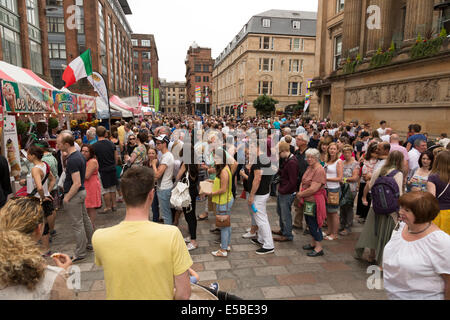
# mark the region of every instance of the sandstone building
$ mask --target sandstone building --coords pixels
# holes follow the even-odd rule
[[[171,114],[175,115],[187,113],[186,104],[186,82],[171,82],[161,81],[161,92],[162,96],[161,101],[161,112],[164,114]]]
[[[289,106],[296,105],[298,101],[304,100],[307,89],[308,81],[313,79],[314,71],[315,38],[316,32],[316,13],[279,10],[271,10],[252,17],[248,22],[216,59],[213,74],[213,105],[214,113],[220,115],[253,116],[257,113],[253,106],[253,101],[263,94],[268,95],[279,101],[276,109],[283,110]]]
[[[420,123],[424,131],[435,134],[448,131],[450,122],[450,50],[449,41],[444,32],[439,36],[443,27],[450,34],[450,2],[441,0],[345,0],[319,0],[317,23],[316,59],[312,89],[314,93],[312,101],[311,112],[321,118],[330,117],[335,121],[357,119],[361,122],[369,122],[375,127],[381,119],[388,121],[388,125],[405,132],[410,123]]]

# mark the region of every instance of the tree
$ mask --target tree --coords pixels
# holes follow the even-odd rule
[[[275,111],[275,106],[278,102],[278,101],[266,95],[262,95],[264,96],[259,96],[255,101],[254,99],[253,105],[257,112],[266,115],[271,113]]]
[[[295,106],[293,111],[294,111],[295,114],[301,114],[303,112],[305,103],[305,100],[300,100],[302,101],[298,101],[296,106]]]

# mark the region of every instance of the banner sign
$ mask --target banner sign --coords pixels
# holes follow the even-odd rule
[[[88,96],[59,91],[54,91],[47,89],[3,80],[1,84],[2,98],[1,100],[7,113],[92,113],[96,113],[96,105],[95,98]]]
[[[80,95],[78,96],[78,100],[79,112],[82,113],[96,113],[96,100],[94,97],[88,96]]]
[[[311,101],[311,95],[310,88],[313,80],[312,79],[308,79],[307,84],[306,94],[305,99],[305,103],[303,112],[306,112],[308,109],[310,105]]]
[[[21,113],[52,113],[54,102],[51,90],[39,87],[36,87],[24,84],[7,81],[3,80],[2,89],[4,104],[6,108],[6,112]]]
[[[94,89],[99,95],[103,100],[108,107],[109,103],[109,100],[107,87],[103,77],[99,73],[95,72],[94,71],[92,75],[88,77],[88,80],[94,88]]]
[[[21,172],[20,159],[20,153],[18,140],[17,135],[16,121],[15,116],[6,116],[4,123],[4,133],[3,154],[6,155],[10,169],[11,176],[15,178],[18,181]]]
[[[149,87],[145,85],[145,87],[143,84],[142,89],[142,93],[143,103],[148,104],[149,104]]]
[[[201,88],[200,86],[196,86],[195,91],[195,99],[196,103],[201,103],[201,99],[202,95]]]
[[[159,88],[154,89],[155,91],[155,111],[157,112],[159,111],[160,101],[160,93]]]

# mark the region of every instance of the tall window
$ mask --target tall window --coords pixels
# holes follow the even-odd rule
[[[295,60],[289,60],[289,72],[298,72],[300,71],[299,66],[300,64],[298,59],[293,59]]]
[[[337,70],[340,64],[342,56],[342,36],[337,36],[339,37],[335,37],[335,41],[334,56],[334,64],[333,69],[334,71]]]
[[[131,41],[133,46],[138,46],[138,40],[136,39],[132,39]]]
[[[267,49],[265,50],[272,49],[273,51],[274,47],[274,40],[269,37],[260,37],[260,49]]]
[[[339,13],[343,11],[344,9],[345,0],[336,0],[336,13]]]
[[[146,71],[150,71],[151,69],[151,62],[143,62],[142,65],[142,69]]]
[[[20,38],[20,34],[7,28],[0,25],[0,33],[2,44],[3,56],[3,60],[8,63],[21,67],[22,65],[21,51]],[[3,6],[3,0],[1,0]]]
[[[38,5],[36,0],[28,0],[26,1],[27,9],[27,19],[28,23],[36,27],[39,27],[39,21],[38,15],[39,17],[38,9]],[[5,0],[1,1],[3,2]]]
[[[195,76],[195,82],[199,83],[202,82],[202,77],[200,76]]]
[[[203,72],[209,72],[209,65],[203,65]]]
[[[270,81],[259,81],[258,86],[258,94],[261,95],[272,95],[272,82]]]
[[[203,82],[209,82],[209,76],[204,76],[203,78]]]
[[[302,95],[302,82],[289,82],[288,95],[293,96],[297,96]]]
[[[304,51],[304,39],[296,38],[290,40],[290,50],[293,51],[299,52],[300,51]]]
[[[274,59],[266,58],[260,58],[259,63],[259,70],[262,71],[267,71],[265,72],[273,71]]]
[[[39,74],[43,74],[42,58],[41,47],[40,43],[35,42],[30,40],[30,52],[31,68],[34,72]]]
[[[195,64],[194,69],[195,72],[201,72],[201,64]]]
[[[142,59],[145,59],[150,60],[151,58],[151,53],[149,52],[142,52]]]
[[[18,13],[17,4],[17,0],[0,0],[0,6],[4,7],[13,12],[17,14]]]

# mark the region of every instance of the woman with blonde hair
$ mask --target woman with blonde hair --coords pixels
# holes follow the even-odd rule
[[[73,292],[67,288],[66,272],[72,263],[69,257],[63,254],[57,254],[52,258],[57,267],[47,265],[39,250],[37,243],[42,234],[44,227],[44,216],[42,208],[38,199],[24,198],[11,199],[0,212],[0,300],[69,300],[74,298]]]
[[[340,197],[340,184],[343,179],[343,163],[340,159],[337,143],[332,143],[328,145],[327,156],[327,160],[325,168],[327,179],[327,206],[326,204],[327,211],[328,233],[324,235],[326,240],[332,241],[338,239],[339,219]]]
[[[437,155],[434,161],[432,170],[427,183],[427,190],[438,199],[440,210],[438,217],[433,221],[439,228],[448,234],[450,234],[450,151],[443,151]]]

